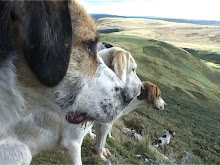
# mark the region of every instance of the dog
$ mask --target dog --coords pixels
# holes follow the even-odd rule
[[[81,131],[78,133],[76,133],[76,129],[82,129],[85,125],[76,125],[68,123],[65,119],[58,114],[51,111],[36,111],[26,116],[19,121],[15,124],[9,127],[9,129],[0,138],[0,164],[9,165],[13,164],[22,165],[28,165],[31,163],[32,157],[44,151],[54,151],[60,149],[64,150],[67,160],[68,164],[82,164],[81,155],[77,155],[74,149],[81,150],[77,143],[82,143],[82,141],[73,141],[73,139],[78,139],[83,140],[84,135],[85,131]],[[90,127],[91,123],[87,122],[88,126],[85,127]]]
[[[171,136],[174,136],[175,134],[175,132],[171,130],[167,130],[166,134],[160,137],[159,138],[159,139],[155,141],[152,145],[155,147],[157,147],[167,145],[171,142],[170,141]]]
[[[143,107],[151,107],[158,110],[164,110],[164,109],[166,106],[166,102],[162,99],[161,92],[160,88],[156,85],[148,81],[145,81],[144,83],[143,81],[144,89],[141,89],[141,94],[133,99],[128,105],[125,109],[123,109],[116,119],[111,122],[107,123],[100,123],[100,122],[96,124],[96,150],[100,157],[105,161],[106,161],[106,157],[107,157],[111,154],[109,150],[108,149],[104,147],[106,142],[107,135],[109,135],[110,138],[113,138],[111,134],[111,130],[112,126],[116,120],[122,116],[126,115],[132,111],[138,108]]]
[[[98,52],[104,49],[107,49],[112,47],[114,46],[110,44],[105,42],[99,42],[97,47],[98,51]]]
[[[133,89],[134,94],[136,90],[140,90],[136,94],[137,96],[141,92],[141,88],[139,87],[143,87],[142,83],[138,77],[137,78],[136,71],[137,65],[134,60],[130,53],[120,48],[115,47],[113,48],[109,48],[109,52],[104,51],[104,50],[99,52],[99,55],[109,67],[113,70],[117,77],[123,76],[123,81],[121,77],[120,79],[123,83],[124,87],[124,89]],[[69,139],[74,145],[71,145],[70,151],[74,151],[75,152],[71,154],[74,155],[73,162],[71,163],[76,164],[80,164],[82,163],[81,158],[81,146],[84,136],[89,133],[89,135],[94,139],[96,135],[92,133],[92,125],[91,123],[84,127],[83,128],[79,127],[79,123],[77,126],[77,123],[73,122],[72,124],[75,125],[74,132],[75,132],[79,135],[78,136],[76,135]],[[71,123],[71,117],[77,118],[75,114],[74,113],[72,117],[70,113],[69,115],[69,119],[66,120]],[[109,60],[106,60],[108,59],[103,57],[108,56]],[[121,74],[122,69],[124,75]],[[122,61],[122,65],[118,65],[121,63]],[[124,82],[125,81],[130,82],[128,83]],[[107,81],[104,83],[108,83]],[[87,104],[86,101],[85,104]],[[80,116],[77,117],[80,118]]]
[[[0,99],[0,133],[5,131],[12,124],[16,122],[22,117],[39,110],[49,111],[50,110],[66,118],[68,122],[78,124],[89,119],[104,122],[109,122],[115,119],[124,107],[135,97],[140,93],[141,83],[136,90],[125,88],[121,80],[108,68],[97,54],[98,35],[93,20],[76,1],[70,0],[68,1],[1,1],[0,4]]]

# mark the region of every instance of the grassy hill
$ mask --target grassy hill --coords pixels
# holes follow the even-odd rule
[[[123,48],[131,52],[138,65],[137,73],[142,80],[148,80],[158,84],[162,91],[162,95],[168,105],[165,111],[157,111],[150,108],[145,108],[139,109],[122,118],[116,122],[113,128],[113,135],[116,140],[107,139],[107,146],[116,158],[116,164],[144,164],[134,154],[147,153],[159,164],[161,159],[148,145],[158,137],[165,133],[165,129],[170,128],[176,132],[176,136],[171,139],[170,148],[166,152],[162,149],[157,149],[172,159],[171,163],[180,163],[181,156],[184,151],[188,151],[194,155],[193,161],[188,163],[216,164],[220,162],[220,78],[220,42],[219,38],[220,34],[220,26],[201,25],[140,18],[123,18],[113,17],[103,18],[96,15],[98,28],[102,30],[109,29],[121,29],[117,33],[101,34],[101,40]],[[82,159],[84,164],[105,164],[96,154],[94,149],[95,141],[87,137],[85,138],[82,148]],[[46,164],[44,163],[63,164],[66,162],[62,152],[42,154],[35,158],[32,164]],[[143,139],[140,143],[122,132],[123,127],[132,128],[143,135]]]
[[[171,145],[177,157],[183,151],[190,151],[201,159],[205,163],[216,163],[220,161],[220,146],[219,148],[220,140],[220,122],[220,102],[219,104],[220,96],[220,81],[219,77],[216,77],[214,72],[202,62],[200,60],[184,50],[164,42],[153,40],[141,39],[137,37],[126,36],[112,35],[103,35],[102,40],[112,43],[113,45],[122,47],[131,52],[138,64],[138,74],[142,80],[149,80],[159,85],[163,92],[163,97],[168,104],[167,111],[157,112],[152,110],[140,109],[135,113],[128,116],[123,119],[131,127],[140,127],[142,132],[147,130],[146,136],[155,137],[159,136],[165,128],[172,128],[177,132],[177,136],[172,139],[173,141]]]
[[[220,52],[220,25],[203,25],[187,23],[182,23],[164,20],[149,19],[143,18],[131,18],[109,17],[104,17],[106,18],[101,18],[97,20],[97,24],[99,29],[103,29],[114,28],[123,29],[124,31],[119,32],[116,34],[121,35],[137,36],[140,38],[154,39],[164,41],[172,44],[179,47],[184,47],[196,49]]]
[[[150,108],[143,108],[131,113],[117,121],[113,128],[113,134],[115,140],[107,139],[107,146],[116,158],[118,163],[123,164],[141,164],[140,160],[134,155],[147,152],[154,160],[158,160],[155,153],[150,150],[148,146],[154,139],[165,133],[165,129],[169,128],[175,130],[176,136],[171,139],[169,157],[173,157],[177,162],[181,158],[181,154],[185,151],[191,152],[195,157],[197,163],[207,164],[220,162],[220,101],[220,76],[197,57],[194,56],[189,52],[164,42],[126,35],[113,34],[105,34],[101,35],[101,40],[123,48],[131,52],[138,65],[137,73],[142,80],[149,80],[159,85],[162,90],[162,95],[164,99],[168,104],[166,110],[162,111],[157,111]],[[83,154],[83,160],[84,164],[103,164],[104,162],[94,152],[95,141],[87,137],[84,141],[82,150]],[[49,153],[36,157],[32,164],[45,163],[66,163],[62,153]],[[140,142],[135,141],[133,138],[129,137],[122,132],[123,127],[133,128],[143,135],[144,140]]]

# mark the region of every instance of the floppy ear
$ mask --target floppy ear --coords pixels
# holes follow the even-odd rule
[[[126,83],[127,73],[127,65],[128,63],[126,54],[122,51],[118,51],[113,54],[112,55],[112,63],[110,68],[111,68],[120,79],[120,81],[121,79],[123,83]]]
[[[141,92],[139,96],[137,96],[137,98],[138,100],[142,100],[146,99],[147,95],[147,89],[145,87],[141,87]]]
[[[15,36],[19,46],[32,71],[34,72],[41,83],[47,86],[55,86],[62,80],[65,75],[67,70],[70,57],[71,46],[72,38],[72,28],[71,24],[69,11],[68,6],[68,1],[55,1],[57,2],[49,1],[24,1],[22,7],[23,13],[19,13],[18,8],[14,7],[14,12],[12,9],[11,14],[12,26],[15,25],[17,26],[17,31]]]

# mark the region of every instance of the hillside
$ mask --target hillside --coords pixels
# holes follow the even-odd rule
[[[129,121],[132,127],[132,121],[138,118],[138,120],[143,122],[138,125],[147,130],[148,134],[153,135],[158,135],[158,132],[162,132],[167,127],[176,130],[177,134],[175,138],[172,146],[177,153],[185,150],[193,152],[196,155],[201,158],[204,163],[216,163],[220,161],[219,138],[220,132],[219,128],[220,114],[219,110],[220,106],[219,102],[220,98],[220,80],[210,68],[189,53],[183,50],[169,44],[160,41],[143,39],[132,37],[115,35],[111,34],[112,35],[104,35],[102,40],[110,42],[114,45],[122,47],[131,52],[138,64],[138,73],[142,80],[149,80],[159,85],[162,89],[164,98],[168,103],[167,110],[162,112],[156,112],[152,110],[148,111],[145,109],[139,109],[136,114],[124,118]]]
[[[104,17],[106,18],[101,18],[97,20],[98,29],[107,29],[116,28],[125,30],[115,34],[122,35],[126,35],[133,36],[150,39],[154,39],[164,41],[172,44],[179,47],[184,47],[202,50],[215,51],[220,52],[220,25],[203,25],[187,23],[181,23],[170,21],[152,19],[140,18],[131,18],[109,17]]]
[[[150,143],[156,138],[163,134],[167,128],[175,130],[176,136],[171,139],[169,151],[166,155],[173,159],[173,163],[180,160],[182,153],[186,151],[195,155],[194,161],[189,163],[200,163],[207,164],[220,162],[220,123],[220,110],[220,82],[220,77],[216,76],[216,73],[196,57],[184,50],[164,42],[150,39],[146,39],[138,37],[121,35],[114,33],[110,34],[105,34],[101,35],[101,40],[123,48],[130,51],[138,64],[138,68],[137,72],[142,80],[149,80],[159,85],[162,90],[162,95],[164,99],[168,104],[167,108],[163,111],[157,111],[150,108],[143,108],[129,114],[118,121],[113,128],[113,134],[115,140],[108,139],[107,146],[116,158],[118,164],[141,164],[141,161],[134,154],[146,153],[150,155],[155,161],[159,161],[156,156],[148,147],[148,143]],[[83,164],[105,164],[94,152],[95,141],[87,137],[84,141],[82,150],[83,154]],[[56,153],[48,153],[35,158],[33,164],[42,163],[53,163],[64,164],[65,160],[61,152]],[[144,136],[144,140],[139,142],[121,132],[124,127],[133,128]]]

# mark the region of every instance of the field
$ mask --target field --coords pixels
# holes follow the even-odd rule
[[[204,25],[185,23],[170,22],[170,21],[139,18],[131,18],[109,17],[105,17],[97,20],[98,28],[103,29],[114,28],[123,29],[125,30],[120,32],[116,35],[126,35],[133,36],[150,39],[154,39],[164,41],[172,44],[179,47],[184,47],[197,49],[202,50],[216,51],[220,52],[220,46],[219,48],[220,38],[220,26],[214,25]]]
[[[175,130],[176,136],[172,138],[169,150],[165,152],[161,149],[158,150],[170,158],[170,164],[181,163],[181,156],[184,151],[190,152],[194,157],[188,164],[216,164],[220,163],[220,73],[219,50],[220,41],[218,37],[220,34],[220,26],[214,26],[190,24],[151,20],[151,29],[145,28],[149,23],[143,24],[143,18],[132,23],[132,19],[128,21],[127,18],[102,18],[97,21],[99,29],[109,28],[107,27],[124,29],[124,31],[107,34],[101,34],[101,40],[123,48],[131,52],[138,65],[137,73],[142,80],[148,80],[158,84],[162,91],[162,96],[168,105],[165,111],[157,111],[150,108],[145,108],[139,109],[122,118],[114,125],[113,132],[115,140],[107,139],[107,146],[114,155],[115,164],[142,164],[141,160],[135,157],[135,154],[146,153],[157,163],[164,162],[149,146],[152,141],[159,136],[165,133],[165,129],[169,128]],[[94,150],[95,142],[88,137],[84,141],[82,151],[83,164],[105,164],[96,154]],[[65,160],[61,152],[55,153],[46,153],[35,158],[32,164],[49,163],[64,164]],[[140,142],[136,141],[122,132],[123,127],[132,128],[143,135],[144,140]],[[200,31],[197,37],[197,31]],[[179,47],[187,48],[189,49],[183,49]],[[210,55],[211,52],[215,55]],[[204,34],[203,38],[201,34]]]

